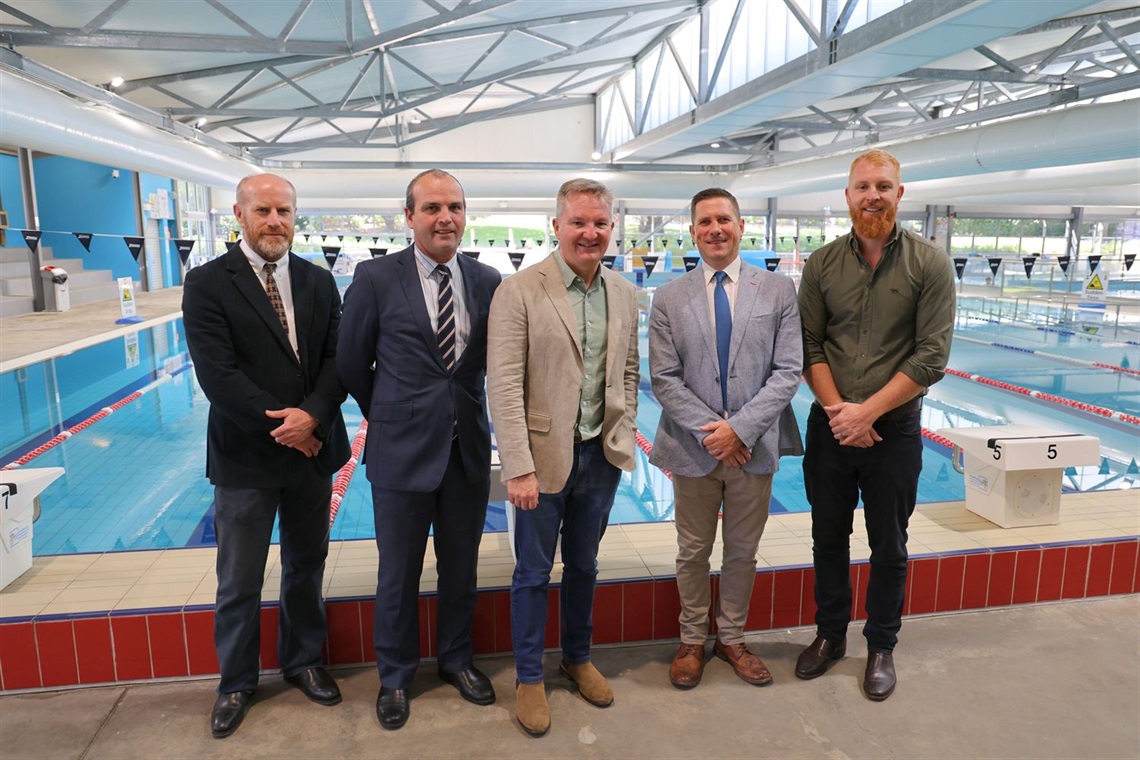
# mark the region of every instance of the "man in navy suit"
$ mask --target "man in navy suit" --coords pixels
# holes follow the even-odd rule
[[[343,382],[369,422],[364,462],[372,488],[379,560],[375,611],[374,644],[381,685],[376,708],[381,727],[391,730],[403,727],[409,716],[408,690],[419,663],[418,592],[428,534],[432,528],[438,573],[437,642],[439,677],[456,686],[465,699],[479,705],[493,704],[496,695],[488,678],[473,666],[471,630],[476,594],[476,568],[490,490],[490,437],[485,398],[487,319],[492,296],[502,278],[497,271],[457,252],[465,227],[465,198],[458,180],[442,170],[429,170],[415,177],[407,188],[405,212],[415,243],[398,253],[359,264],[346,296],[336,364]]]
[[[699,684],[703,672],[710,603],[709,559],[717,533],[718,513],[722,511],[723,558],[716,616],[718,634],[713,653],[730,664],[741,679],[758,687],[773,680],[764,663],[745,646],[744,633],[755,576],[757,548],[768,516],[773,476],[782,454],[802,454],[797,424],[788,404],[798,388],[802,361],[799,314],[792,280],[740,261],[739,249],[744,227],[737,200],[726,190],[710,187],[692,198],[690,233],[700,252],[702,265],[656,290],[649,320],[649,351],[652,386],[662,411],[650,462],[673,473],[676,530],[678,534],[677,579],[681,605],[681,642],[669,671],[673,686],[686,690]]]
[[[337,684],[320,665],[326,625],[321,593],[329,537],[332,476],[349,458],[349,446],[340,408],[346,396],[336,374],[335,357],[341,297],[330,273],[290,253],[297,195],[291,183],[277,175],[263,174],[244,178],[238,185],[234,210],[244,236],[222,256],[187,273],[183,297],[183,316],[188,345],[199,383],[210,402],[206,474],[215,487],[215,527],[218,545],[215,638],[221,677],[210,730],[217,739],[232,734],[241,724],[258,681],[260,597],[275,515],[280,517],[281,578],[278,657],[286,680],[314,701],[328,706],[342,701]]]

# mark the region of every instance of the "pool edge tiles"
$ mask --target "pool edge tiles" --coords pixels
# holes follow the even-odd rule
[[[64,555],[36,560],[35,575],[0,593],[0,690],[9,691],[217,674],[217,662],[213,650],[212,549],[170,549],[127,554]],[[961,501],[920,506],[915,514],[906,609],[907,616],[1140,592],[1140,525],[1131,531],[1106,524],[1098,536],[1035,540],[1030,534],[1005,532],[966,511]],[[613,526],[603,541],[595,609],[595,645],[677,638],[679,606],[673,568],[676,538],[671,524]],[[747,631],[812,625],[814,612],[809,515],[774,515],[763,538]],[[356,665],[371,662],[375,546],[371,540],[353,540],[331,546],[326,586],[328,625],[325,658],[330,665]],[[505,536],[488,537],[480,554],[481,580],[473,635],[477,654],[509,652],[509,606],[510,548]],[[50,596],[81,582],[97,588],[99,579],[132,588],[141,583],[157,583],[155,575],[165,576],[179,592],[167,599],[147,596],[147,606],[85,604],[77,601],[72,612],[25,609],[28,614],[10,615],[13,601],[26,591]],[[1070,507],[1074,523],[1087,524],[1090,512],[1130,525],[1140,521],[1140,506],[1132,493],[1066,494],[1061,518]],[[279,612],[274,561],[271,557],[262,609],[262,669],[277,668],[273,643]],[[864,619],[862,608],[869,571],[861,520],[856,520],[852,571],[854,620]],[[421,654],[434,657],[430,622],[435,616],[434,575],[429,551],[421,588]],[[952,536],[995,531],[1005,540],[994,545],[958,546]],[[134,557],[134,576],[114,566],[123,556]],[[548,627],[546,646],[557,646],[557,625]],[[553,585],[549,593],[556,609],[559,589]],[[714,595],[719,589],[717,575],[713,576]]]

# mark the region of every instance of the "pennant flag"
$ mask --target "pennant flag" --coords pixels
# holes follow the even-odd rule
[[[807,243],[810,244],[812,243],[813,236],[809,235],[805,237],[807,238],[806,239]]]
[[[1031,278],[1031,273],[1033,269],[1036,259],[1030,256],[1031,257],[1023,257],[1023,263],[1025,270],[1027,278]]]
[[[1126,271],[1130,270],[1136,258],[1136,253],[1126,253],[1123,257],[1124,262]]]
[[[386,255],[388,249],[380,247],[369,247],[368,249],[370,253],[373,258]]]
[[[1068,267],[1071,261],[1071,256],[1067,255],[1057,257],[1057,261],[1061,268],[1063,273],[1067,274]]]
[[[179,256],[183,265],[185,266],[192,251],[197,241],[193,239],[175,239],[174,242]]]
[[[510,261],[516,272],[518,271],[525,256],[525,252],[517,251],[510,251],[508,254]]]
[[[1002,258],[988,258],[988,262],[991,269],[992,274],[996,277],[1002,262]]]
[[[495,239],[489,239],[489,245],[493,247],[495,243]]]
[[[538,236],[540,237],[536,238],[536,242],[539,246],[544,244],[544,237],[542,236]]]
[[[1087,258],[1089,266],[1090,272],[1096,270],[1102,258],[1102,255],[1089,255]]]
[[[32,253],[37,253],[38,245],[42,235],[41,231],[35,230],[23,230],[21,231],[25,241]]]
[[[407,245],[411,245],[414,238],[410,237],[406,237],[405,240]]]
[[[657,256],[644,256],[642,257],[646,272],[647,278],[652,275],[654,269],[658,263],[659,257]]]
[[[471,251],[463,250],[462,253],[476,260],[478,260],[480,252],[478,251]]]
[[[765,266],[769,272],[775,272],[780,262],[779,256],[765,259]]]
[[[681,248],[683,241],[683,237],[679,237],[675,240],[677,241],[677,246]]]
[[[683,259],[686,273],[695,269],[698,265],[700,260],[699,256],[685,256]]]
[[[305,234],[301,235],[302,242],[306,243],[306,245],[309,241],[309,235]]]
[[[90,247],[93,236],[91,233],[84,233],[76,232],[72,234],[80,241],[86,251],[90,252]]]
[[[955,257],[953,260],[958,279],[961,280],[963,276],[964,270],[968,259],[964,257]]]
[[[339,255],[341,248],[334,246],[322,246],[322,250],[325,259],[328,264],[330,270],[332,269]]]
[[[604,255],[602,258],[603,265],[612,270],[614,266],[616,259],[616,255]]]
[[[378,244],[378,240],[379,240],[378,236],[372,236],[371,239],[373,244],[376,245]]]
[[[616,241],[616,244],[619,250],[621,250],[623,245],[623,239],[619,237]]]
[[[1126,474],[1140,474],[1140,465],[1139,467],[1136,458],[1132,458],[1131,461],[1126,470]]]
[[[358,243],[362,242],[362,236],[355,236],[355,241]]]
[[[752,245],[755,246],[756,242],[756,238],[755,237],[751,237],[749,238]]]
[[[144,237],[127,236],[123,236],[123,239],[126,245],[136,262],[137,262],[143,250],[144,242]]]
[[[784,244],[785,240],[785,236],[780,236],[779,239],[781,244]]]

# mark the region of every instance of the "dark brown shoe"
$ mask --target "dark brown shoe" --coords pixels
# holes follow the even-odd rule
[[[836,662],[845,656],[846,650],[846,639],[837,642],[833,642],[817,635],[816,639],[798,656],[795,672],[796,676],[802,679],[809,680],[822,675]]]
[[[675,655],[669,670],[669,677],[673,686],[679,689],[685,690],[693,688],[700,683],[703,673],[705,651],[703,644],[688,644],[682,642]]]
[[[892,653],[869,652],[863,684],[863,690],[867,697],[873,701],[882,701],[888,698],[894,691],[896,684],[896,678]]]
[[[721,659],[731,664],[737,676],[748,683],[759,686],[766,685],[772,681],[772,675],[762,661],[748,650],[746,645],[742,642],[730,645],[724,644],[718,639],[714,647],[714,654]]]

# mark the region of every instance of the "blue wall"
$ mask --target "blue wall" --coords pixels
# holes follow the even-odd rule
[[[19,175],[18,160],[14,155],[0,154],[0,199],[3,203],[3,208],[8,214],[10,227],[14,229],[26,229],[26,223]],[[25,245],[23,239],[17,232],[14,236],[10,230],[6,244],[8,247]]]
[[[163,267],[163,283],[156,282],[157,272],[148,272],[150,279],[149,284],[152,291],[160,286],[167,287],[182,284],[182,266],[174,246],[170,241],[177,235],[174,220],[161,220],[157,220],[160,230],[159,237]],[[161,189],[166,190],[172,212],[177,205],[174,195],[174,182],[169,178],[143,173],[139,173],[140,203],[144,204],[149,196]],[[148,216],[144,213],[144,220]]]
[[[59,156],[44,156],[34,159],[36,194],[43,237],[40,245],[51,248],[56,258],[82,258],[86,270],[111,270],[114,277],[140,278],[139,268],[121,238],[125,235],[141,235],[137,223],[134,172],[121,170],[118,179],[111,178],[111,167]],[[72,232],[88,232],[96,234],[89,254],[74,236]]]

